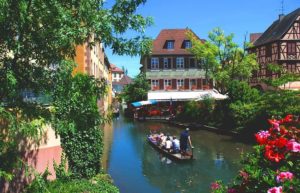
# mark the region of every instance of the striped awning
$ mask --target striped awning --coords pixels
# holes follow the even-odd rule
[[[138,107],[142,106],[147,105],[157,104],[157,101],[155,100],[150,100],[146,101],[140,101],[131,103],[134,107]]]

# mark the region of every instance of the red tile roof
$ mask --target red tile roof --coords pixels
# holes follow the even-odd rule
[[[131,79],[132,78],[126,75],[124,75],[119,82],[114,82],[115,85],[127,85],[131,83],[132,83],[133,80]]]
[[[250,43],[254,43],[263,33],[251,33],[250,36]]]
[[[191,53],[186,50],[186,49],[182,47],[184,40],[188,40],[187,33],[189,31],[191,31],[196,37],[200,39],[193,31],[187,28],[185,29],[165,29],[161,30],[161,31],[157,37],[153,42],[152,55],[160,55],[177,54],[190,55]],[[174,47],[174,49],[168,49],[164,48],[164,46],[167,40],[175,40]]]
[[[122,69],[121,69],[115,65],[114,64],[110,64],[112,72],[123,73],[124,73]]]

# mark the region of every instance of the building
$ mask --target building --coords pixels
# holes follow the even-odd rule
[[[152,55],[142,56],[140,62],[142,64],[141,71],[146,73],[146,77],[151,84],[151,91],[148,92],[148,99],[154,99],[159,101],[180,100],[180,101],[197,99],[202,95],[204,90],[212,89],[212,81],[207,81],[205,78],[205,72],[201,63],[201,61],[197,61],[194,56],[188,50],[192,46],[190,41],[187,36],[187,33],[190,32],[200,40],[196,34],[190,29],[163,29],[153,42],[153,46],[151,54]]]
[[[249,52],[256,53],[258,62],[260,66],[259,70],[254,72],[253,76],[250,81],[252,85],[257,86],[263,89],[267,89],[266,85],[262,83],[261,79],[266,78],[276,78],[281,76],[281,73],[274,73],[270,71],[267,67],[268,64],[278,64],[283,68],[285,72],[300,74],[300,8],[286,15],[281,14],[277,20],[273,22],[265,32],[260,34],[261,33],[251,34],[250,39],[255,47],[249,49]],[[286,85],[285,84],[285,88],[292,89],[300,89],[300,82],[293,82]]]
[[[77,65],[78,66],[74,69],[73,74],[80,73],[84,73],[94,77],[98,79],[104,79],[106,82],[108,87],[108,91],[107,95],[102,98],[102,99],[98,101],[98,105],[100,109],[102,112],[106,112],[112,101],[111,96],[112,98],[112,84],[111,71],[110,64],[104,50],[102,43],[96,43],[92,46],[87,43],[82,44],[84,45],[80,45],[76,46],[76,54],[74,59]]]
[[[132,81],[131,77],[130,77],[126,75],[122,75],[124,76],[120,79],[121,80],[117,82],[113,82],[113,90],[115,93],[116,94],[120,94],[123,90],[124,86],[128,85],[128,84],[132,83]]]
[[[115,65],[113,64],[109,64],[111,65],[112,77],[112,81],[115,82],[119,82],[122,78],[124,75],[124,71]]]

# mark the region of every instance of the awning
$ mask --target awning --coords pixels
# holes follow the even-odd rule
[[[171,101],[169,100],[178,101],[190,101],[195,100],[197,101],[202,100],[207,97],[209,97],[218,100],[222,100],[227,98],[227,95],[223,95],[219,93],[215,90],[200,90],[198,91],[152,91],[148,92],[148,100],[165,101]]]
[[[171,79],[184,78],[195,79],[201,77],[205,78],[205,71],[201,70],[184,70],[182,71],[147,71],[146,74],[147,79],[159,79],[162,77],[164,77],[164,79]]]
[[[146,101],[140,101],[131,103],[134,107],[138,107],[142,106],[147,105],[157,104],[157,101],[155,100],[150,100]]]

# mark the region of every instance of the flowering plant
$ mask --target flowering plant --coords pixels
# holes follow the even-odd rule
[[[277,193],[288,192],[300,192],[300,139],[300,130],[294,125],[299,124],[299,120],[294,120],[293,115],[288,115],[283,119],[279,120],[273,119],[268,120],[271,125],[270,129],[266,131],[260,131],[254,135],[258,144],[254,148],[255,152],[245,155],[242,162],[243,168],[230,186],[221,185],[218,189],[212,189],[212,192],[250,193],[255,192]]]

